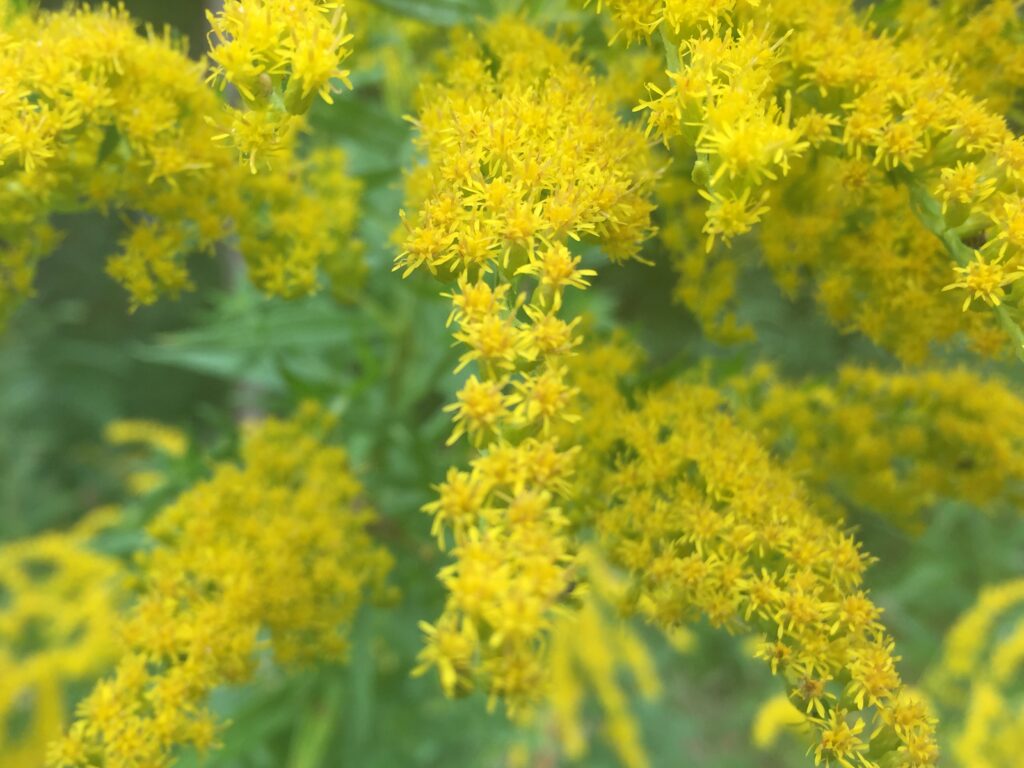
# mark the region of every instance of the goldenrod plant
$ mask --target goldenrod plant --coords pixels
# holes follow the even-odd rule
[[[0,765],[29,768],[589,767],[1018,768],[1024,727],[1024,258],[1024,16],[1016,0],[821,0],[276,0],[69,2],[0,1],[0,712]]]

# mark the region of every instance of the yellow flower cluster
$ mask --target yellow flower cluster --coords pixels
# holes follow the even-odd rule
[[[763,221],[758,244],[716,249],[707,254],[699,244],[702,221],[697,184],[676,171],[662,190],[662,206],[676,212],[661,230],[661,239],[680,277],[674,296],[694,314],[706,335],[724,343],[749,340],[754,330],[742,320],[737,287],[741,274],[767,265],[780,292],[792,300],[809,291],[830,322],[844,333],[858,332],[907,363],[926,361],[940,343],[952,342],[958,334],[965,334],[974,348],[984,355],[998,355],[1006,349],[1006,334],[989,313],[961,313],[961,302],[942,291],[949,286],[950,270],[941,242],[915,217],[908,214],[905,191],[884,182],[884,173],[866,161],[820,156],[813,168],[779,181],[773,188],[788,207]]]
[[[605,553],[634,579],[627,608],[668,630],[704,615],[715,627],[761,635],[755,654],[785,679],[789,693],[815,732],[815,761],[832,766],[934,766],[937,757],[932,722],[920,700],[903,690],[893,643],[879,620],[881,611],[863,590],[862,575],[870,560],[852,537],[813,512],[799,483],[775,465],[752,436],[738,427],[726,413],[722,396],[706,386],[675,384],[641,398],[638,407],[609,413],[603,396],[593,401],[595,412],[584,411],[584,421],[601,420],[603,440],[583,443],[583,460],[596,484],[587,507]]]
[[[779,188],[782,198],[801,200],[777,217],[768,217],[763,226],[761,241],[763,258],[783,291],[793,298],[808,288],[832,324],[843,332],[858,332],[907,363],[923,363],[937,350],[937,344],[952,342],[958,334],[965,334],[976,352],[993,356],[1006,350],[1006,336],[991,313],[963,313],[960,300],[942,290],[949,288],[951,272],[941,241],[908,211],[905,190],[886,183],[884,172],[862,159],[821,158],[817,173],[789,180]]]
[[[101,513],[87,517],[69,533],[48,533],[0,546],[0,739],[0,760],[6,768],[38,768],[44,762],[47,743],[60,735],[64,722],[68,684],[91,681],[114,660],[117,650],[116,622],[125,596],[123,567],[116,559],[90,551],[87,540],[109,521]]]
[[[211,42],[210,58],[214,64],[209,80],[222,88],[229,83],[235,87],[243,102],[243,108],[228,108],[230,123],[216,138],[229,141],[255,174],[261,157],[269,158],[289,150],[292,136],[317,95],[330,104],[336,82],[350,86],[348,70],[340,68],[350,54],[345,3],[321,0],[227,0],[217,12],[207,11]]]
[[[149,528],[158,546],[142,555],[144,591],[121,629],[127,648],[112,677],[100,682],[78,706],[78,719],[63,738],[52,745],[47,763],[54,768],[158,768],[172,763],[177,746],[192,745],[204,750],[215,743],[217,727],[205,701],[214,688],[250,677],[256,651],[268,643],[281,663],[342,659],[346,650],[345,633],[368,587],[380,587],[391,562],[388,555],[374,545],[365,528],[374,516],[361,502],[361,487],[349,471],[346,452],[320,439],[333,422],[319,407],[309,404],[288,421],[269,420],[247,430],[242,441],[241,464],[218,464],[211,479],[192,488],[159,514]]]
[[[984,100],[991,109],[1006,114],[1013,106],[1014,94],[1024,83],[1024,53],[1019,44],[1020,19],[1018,3],[1013,0],[993,0],[989,2],[945,2],[936,4],[923,0],[903,0],[894,7],[893,17],[885,25],[887,30],[899,30],[902,37],[925,49],[925,55],[952,64],[958,83],[964,91]]]
[[[118,215],[127,225],[120,252],[109,259],[106,271],[129,291],[133,307],[151,304],[162,294],[175,295],[193,287],[184,259],[193,252],[211,252],[216,244],[236,234],[246,247],[244,255],[261,287],[272,293],[307,293],[315,287],[318,259],[348,246],[356,187],[337,181],[343,170],[340,157],[330,153],[300,161],[290,156],[275,165],[274,179],[256,184],[214,140],[217,130],[207,122],[223,108],[217,94],[204,84],[203,65],[186,57],[183,44],[167,31],[141,34],[121,5],[51,12],[4,14],[0,17],[0,206],[6,212],[0,225],[0,321],[22,297],[31,295],[36,264],[56,247],[60,235],[50,221],[52,215],[91,211]],[[326,179],[323,192],[341,197],[321,200],[311,177]],[[350,222],[339,238],[339,225],[324,227],[325,222]],[[275,232],[271,242],[264,236],[270,226]]]
[[[1019,349],[1024,342],[1016,299],[1002,307],[1024,264],[1024,143],[1007,126],[1005,119],[977,96],[1001,92],[996,102],[1003,109],[1022,75],[1018,40],[1023,23],[1013,2],[943,5],[940,10],[916,1],[889,4],[881,22],[843,0],[810,4],[797,0],[763,3],[732,0],[613,0],[605,3],[618,30],[630,39],[649,39],[657,29],[665,44],[668,81],[649,85],[650,96],[637,107],[647,112],[649,130],[661,138],[691,175],[698,195],[707,202],[703,231],[709,251],[719,238],[727,244],[766,218],[769,196],[787,213],[778,216],[775,243],[765,246],[764,258],[776,272],[783,291],[794,292],[806,271],[833,320],[844,330],[858,330],[909,359],[923,359],[932,340],[943,341],[959,330],[984,338],[979,348],[993,352],[992,330],[953,316],[950,303],[933,294],[948,286],[993,307],[999,323]],[[1009,67],[994,83],[978,85],[992,70],[994,61]],[[819,200],[829,188],[843,201],[839,211]],[[889,13],[899,34],[890,35],[883,22]],[[697,276],[716,272],[705,264]],[[915,215],[923,226],[905,220]]]
[[[664,26],[676,34],[683,30],[702,24],[714,25],[720,17],[731,15],[738,7],[758,7],[761,0],[596,0],[597,12],[607,8],[617,29],[616,35],[623,34],[628,42],[647,40]],[[593,0],[584,0],[584,5],[590,5]]]
[[[937,699],[954,715],[959,715],[961,726],[952,741],[952,755],[963,768],[1002,768],[1019,764],[1024,742],[1024,601],[1024,580],[1019,579],[987,587],[981,594],[976,604],[959,619],[946,636],[943,655],[932,676],[931,685]]]
[[[397,269],[425,269],[449,282],[456,341],[465,350],[458,368],[472,370],[450,407],[454,424],[449,444],[466,435],[477,451],[469,469],[452,468],[428,507],[440,545],[454,541],[454,561],[439,574],[450,595],[444,613],[435,625],[423,625],[427,636],[420,672],[434,665],[449,696],[482,680],[493,701],[502,697],[511,715],[525,713],[544,696],[545,669],[540,658],[553,609],[569,588],[573,549],[566,535],[575,449],[554,435],[558,425],[575,420],[575,392],[565,364],[579,342],[578,319],[565,316],[563,300],[568,288],[584,289],[595,272],[582,266],[582,241],[596,241],[613,260],[633,258],[650,231],[648,194],[655,178],[643,133],[619,122],[610,92],[567,49],[519,21],[502,20],[485,29],[482,41],[464,35],[455,41],[444,81],[425,89],[415,123],[426,162],[409,177],[409,206]]]
[[[350,299],[363,285],[367,271],[362,245],[356,237],[361,182],[345,174],[346,157],[341,148],[313,149],[306,157],[293,159],[290,165],[282,162],[246,181],[246,188],[251,191],[245,198],[250,221],[239,229],[239,247],[249,266],[249,276],[261,289],[271,294],[292,298],[315,293],[321,275],[337,298]]]
[[[1024,474],[1024,401],[1000,379],[982,377],[966,369],[889,373],[869,368],[843,367],[834,382],[797,384],[779,379],[769,366],[758,366],[746,375],[729,382],[740,403],[737,420],[783,456],[788,469],[814,489],[821,505],[848,504],[871,509],[910,530],[922,526],[924,512],[941,499],[963,500],[989,511],[999,502],[1015,508],[1021,501],[1018,489]]]

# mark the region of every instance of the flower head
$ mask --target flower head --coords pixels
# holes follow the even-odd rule
[[[1007,271],[1001,255],[990,261],[979,251],[974,250],[974,259],[965,266],[954,266],[954,271],[959,279],[945,286],[942,290],[964,289],[967,293],[962,306],[963,311],[967,311],[972,301],[980,299],[990,306],[999,306],[1006,295],[1005,288],[1024,276],[1024,270]]]

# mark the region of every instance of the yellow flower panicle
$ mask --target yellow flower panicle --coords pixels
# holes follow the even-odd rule
[[[167,33],[139,35],[123,7],[104,7],[15,16],[6,21],[0,53],[0,90],[6,95],[0,102],[0,171],[5,175],[0,200],[6,213],[0,228],[0,308],[8,312],[18,296],[31,294],[35,263],[55,247],[59,235],[47,221],[50,213],[113,209],[139,220],[130,225],[124,254],[112,258],[107,270],[128,288],[135,304],[151,304],[159,293],[177,293],[191,286],[182,258],[186,239],[194,248],[207,248],[225,235],[224,200],[212,181],[224,154],[213,145],[202,119],[217,103],[202,85],[202,67],[186,58],[182,45]]]
[[[1019,278],[1024,244],[1024,145],[996,109],[1007,109],[1024,75],[1019,42],[1023,22],[1014,2],[932,4],[911,0],[861,12],[844,0],[810,4],[792,0],[770,3],[711,0],[614,0],[602,3],[619,35],[665,45],[667,76],[649,85],[649,98],[640,101],[650,132],[663,140],[695,184],[695,195],[707,202],[703,233],[708,250],[773,220],[776,232],[765,240],[764,256],[784,293],[794,294],[808,281],[838,328],[859,331],[913,363],[930,355],[929,344],[965,332],[986,355],[1003,351],[994,339],[993,323],[954,315],[948,301],[934,295],[946,286],[963,290],[993,308],[999,324],[1019,348],[1024,341],[1017,298],[1003,307],[1007,287]],[[698,316],[722,338],[746,337],[728,317],[737,254],[720,257],[732,266],[715,268],[687,254],[683,279],[713,280],[725,317],[701,307]],[[683,298],[701,291],[682,286]],[[821,204],[838,195],[841,205]]]
[[[677,384],[643,397],[635,410],[625,409],[603,422],[603,440],[583,443],[583,459],[591,476],[599,479],[587,504],[602,547],[614,563],[625,569],[633,580],[628,607],[660,627],[671,629],[703,615],[715,626],[761,636],[756,653],[786,682],[789,695],[813,728],[815,761],[831,766],[934,766],[937,756],[931,719],[919,706],[919,701],[903,691],[893,644],[880,621],[881,611],[864,591],[861,577],[870,560],[851,536],[812,512],[801,485],[775,465],[751,435],[739,428],[725,412],[723,397],[708,387]],[[598,415],[608,412],[602,397],[595,401]],[[584,424],[592,418],[584,409]]]
[[[783,90],[782,98],[776,99],[775,70],[783,65],[782,46],[762,25],[731,26],[709,7],[709,15],[694,20],[700,30],[676,43],[666,43],[671,49],[668,87],[650,85],[650,99],[641,101],[637,109],[648,113],[648,130],[668,145],[679,136],[694,153],[693,176],[706,203],[706,248],[710,251],[719,236],[726,243],[752,229],[768,211],[766,184],[787,175],[793,162],[804,155],[812,145],[800,122],[794,119],[791,94]],[[667,28],[690,29],[693,23],[672,24]],[[733,3],[705,4],[725,6]]]
[[[567,533],[576,448],[555,436],[560,424],[575,421],[575,390],[565,364],[580,341],[578,319],[565,315],[564,298],[571,289],[586,289],[595,272],[583,266],[578,242],[598,242],[613,260],[633,258],[651,231],[649,193],[655,177],[643,132],[624,126],[616,115],[613,95],[566,48],[519,21],[502,20],[484,30],[482,43],[466,35],[457,38],[443,82],[425,89],[416,119],[417,143],[427,161],[409,177],[409,206],[397,269],[429,271],[449,283],[456,340],[464,352],[458,368],[472,371],[449,407],[454,425],[449,444],[465,436],[477,451],[468,469],[452,468],[427,511],[435,517],[433,531],[442,547],[452,541],[454,562],[439,573],[450,595],[443,616],[433,625],[423,625],[427,640],[419,672],[435,667],[449,696],[482,681],[492,700],[503,699],[511,715],[525,714],[545,696],[544,638],[551,625],[551,611],[565,596],[574,552]]]
[[[53,215],[92,211],[117,215],[126,225],[120,251],[107,260],[107,273],[128,290],[133,308],[154,303],[161,295],[175,295],[194,288],[185,259],[195,252],[212,252],[216,245],[235,235],[247,245],[245,255],[262,289],[287,295],[309,292],[315,283],[316,260],[348,247],[352,229],[340,234],[325,222],[346,221],[334,211],[353,207],[357,188],[334,183],[322,192],[342,197],[313,202],[318,190],[310,176],[343,173],[340,156],[296,159],[293,140],[280,139],[275,181],[255,183],[214,140],[218,130],[208,123],[224,108],[215,91],[204,84],[203,65],[187,58],[182,40],[147,27],[142,34],[122,6],[101,5],[54,12],[16,13],[0,20],[0,205],[6,213],[0,223],[0,321],[5,318],[21,298],[32,294],[36,264],[55,249],[61,237],[50,221]],[[275,242],[268,244],[264,235],[273,226]],[[276,212],[272,224],[266,211]]]
[[[236,88],[244,103],[243,109],[227,108],[228,126],[216,137],[234,145],[243,160],[255,174],[263,158],[270,158],[288,150],[291,137],[318,94],[327,103],[333,103],[332,94],[340,83],[351,87],[348,70],[340,67],[351,54],[345,3],[318,0],[227,0],[216,13],[208,10],[206,14],[211,27],[209,56],[214,65],[208,81],[222,88],[229,83]]]
[[[981,768],[998,768],[1018,764],[1024,743],[1024,702],[1020,693],[1024,678],[1024,580],[1018,579],[985,587],[974,606],[962,615],[946,635],[942,657],[929,677],[930,688],[948,714],[946,721],[958,721],[957,727],[951,730],[951,752],[960,765]]]
[[[320,440],[332,422],[319,407],[309,404],[288,421],[268,420],[245,431],[239,464],[218,464],[211,479],[192,488],[159,514],[149,528],[158,545],[140,557],[144,585],[142,595],[121,628],[126,650],[113,676],[101,682],[78,704],[78,718],[62,739],[52,744],[47,764],[55,768],[82,768],[99,765],[151,768],[172,764],[177,748],[188,744],[204,750],[216,744],[217,727],[205,701],[217,686],[244,681],[251,676],[256,653],[264,644],[260,632],[266,630],[276,658],[284,664],[345,658],[346,633],[367,588],[380,587],[391,562],[388,555],[374,545],[365,528],[374,514],[362,505],[360,485],[349,470],[345,451]]]
[[[1018,486],[1024,475],[1024,401],[999,379],[982,377],[965,369],[889,373],[867,368],[843,367],[834,382],[797,384],[779,379],[770,367],[759,366],[746,375],[731,380],[730,387],[740,402],[737,419],[783,456],[786,466],[814,490],[822,507],[850,504],[870,509],[909,530],[919,529],[929,508],[942,499],[956,499],[990,511],[996,503],[1015,508],[1021,501]]]
[[[36,768],[44,763],[47,743],[59,736],[64,723],[68,684],[90,681],[116,659],[117,647],[116,623],[126,595],[124,569],[116,559],[89,550],[88,540],[95,531],[110,522],[103,512],[84,518],[76,528],[67,533],[48,533],[0,546],[0,682],[0,753],[7,768]],[[18,721],[26,724],[15,734],[11,729]]]
[[[717,247],[707,254],[700,246],[700,187],[677,170],[662,193],[662,206],[673,213],[659,234],[679,276],[674,297],[695,315],[706,335],[724,343],[750,340],[755,330],[744,321],[737,283],[744,271],[767,265],[779,290],[790,300],[809,292],[832,324],[843,333],[858,332],[907,363],[920,364],[962,333],[978,353],[991,357],[1006,351],[1006,334],[990,313],[962,313],[962,300],[944,291],[954,275],[941,241],[907,210],[906,190],[886,184],[883,171],[865,160],[819,157],[812,167],[802,168],[776,183],[773,190],[787,206],[762,222],[758,249]],[[1016,281],[1012,267],[1005,267],[1004,287]]]

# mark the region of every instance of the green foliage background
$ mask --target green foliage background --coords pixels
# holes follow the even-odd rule
[[[396,556],[400,603],[364,611],[355,634],[351,664],[287,677],[271,669],[248,687],[221,693],[216,708],[235,723],[225,734],[225,748],[206,760],[191,756],[184,764],[227,768],[292,768],[505,765],[509,746],[525,740],[541,755],[555,754],[553,736],[541,725],[518,732],[477,697],[453,702],[442,700],[436,680],[408,675],[420,641],[416,622],[437,615],[442,597],[433,576],[442,561],[429,536],[429,519],[418,512],[457,450],[442,450],[448,421],[440,410],[455,389],[453,349],[443,323],[448,309],[428,281],[400,280],[391,271],[393,252],[389,240],[401,203],[401,167],[411,159],[408,124],[380,106],[380,72],[356,72],[355,89],[330,110],[319,104],[313,118],[315,142],[344,146],[353,172],[365,182],[361,228],[370,266],[370,280],[356,305],[339,304],[326,294],[295,302],[265,298],[251,287],[226,256],[192,259],[201,292],[129,314],[126,298],[100,267],[118,237],[119,223],[93,216],[70,219],[61,251],[41,266],[37,298],[17,312],[0,345],[0,540],[70,523],[97,503],[122,501],[119,480],[129,459],[102,445],[102,426],[113,418],[153,418],[183,427],[214,456],[228,452],[238,417],[285,410],[309,394],[324,399],[343,413],[343,438],[383,520],[377,534]],[[710,356],[723,371],[744,368],[755,360],[773,360],[788,376],[830,372],[841,357],[895,365],[856,340],[836,334],[807,305],[784,302],[768,279],[749,276],[743,288],[744,312],[760,331],[758,344],[726,349],[711,347],[669,293],[676,277],[652,244],[653,268],[635,264],[604,273],[584,299],[596,335],[624,326],[649,350],[651,379],[667,378]],[[1024,570],[1024,536],[1018,526],[951,504],[937,511],[929,530],[916,542],[874,517],[857,517],[866,548],[881,559],[867,577],[904,657],[902,670],[912,683],[936,656],[943,632],[984,584]],[[697,651],[681,657],[651,634],[666,692],[658,703],[635,702],[655,766],[805,766],[807,759],[795,741],[763,754],[750,747],[750,723],[759,703],[781,688],[732,638],[700,627]],[[502,3],[486,0],[377,0],[388,10],[445,26],[494,13]],[[198,52],[204,46],[202,4],[193,0],[134,0],[126,4],[133,15],[182,30]],[[564,3],[534,2],[533,13],[550,21],[581,13]],[[174,469],[179,489],[202,474],[205,461],[193,457]],[[131,511],[141,523],[167,495],[132,501]],[[586,765],[614,765],[597,740]],[[127,552],[131,536],[106,541],[112,551]]]

